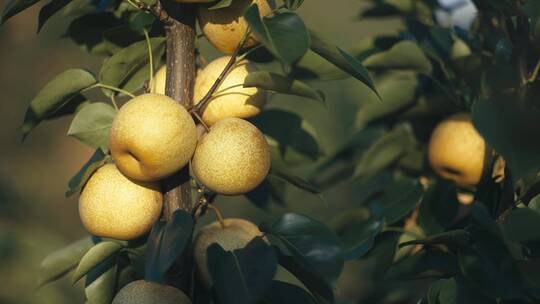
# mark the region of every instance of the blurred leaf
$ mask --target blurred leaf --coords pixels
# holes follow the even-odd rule
[[[312,184],[306,180],[302,178],[295,175],[283,166],[279,166],[279,167],[272,163],[270,170],[269,175],[276,177],[289,183],[301,189],[309,192],[315,194],[320,194],[321,190],[317,186]]]
[[[311,50],[318,54],[320,56],[368,86],[371,90],[379,96],[379,94],[366,68],[356,59],[338,47],[334,46],[323,41],[312,32],[311,33]]]
[[[448,245],[454,247],[460,247],[464,246],[469,242],[470,238],[470,233],[464,230],[457,229],[427,237],[422,239],[413,240],[399,244],[400,247],[422,244],[423,245]]]
[[[73,0],[51,0],[48,4],[44,5],[40,10],[39,15],[37,32],[39,33],[44,25],[50,17],[51,17],[63,8]]]
[[[432,71],[432,67],[431,63],[422,50],[417,44],[409,40],[405,40],[394,45],[390,50],[372,55],[362,62],[367,69],[384,70],[411,70],[429,75]]]
[[[208,262],[209,270],[214,284],[214,288],[220,303],[225,304],[238,304],[236,303],[254,304],[258,302],[272,284],[272,280],[277,270],[277,260],[274,251],[261,237],[257,237],[248,244],[245,248],[232,251],[226,251],[218,244],[212,244],[208,249]]]
[[[26,9],[40,1],[38,0],[9,0],[5,2],[4,7],[2,12],[0,15],[0,26],[4,23],[10,18]]]
[[[81,259],[77,268],[74,273],[72,278],[72,282],[75,283],[88,273],[94,268],[121,250],[122,246],[120,244],[113,242],[101,242],[92,247]]]
[[[286,269],[302,282],[310,291],[317,299],[317,303],[321,303],[326,304],[334,303],[334,298],[333,289],[329,282],[322,278],[318,274],[314,273],[312,269],[291,256],[280,254],[278,258],[279,258],[279,264]]]
[[[85,106],[76,114],[71,124],[67,134],[78,139],[93,148],[99,148],[104,151],[108,151],[109,135],[110,129],[115,116],[116,116],[116,110],[108,104],[102,103],[93,103]]]
[[[279,93],[300,96],[316,100],[324,103],[325,97],[322,92],[314,89],[307,84],[301,81],[288,78],[284,76],[266,71],[259,71],[255,72],[250,72],[244,81],[244,87],[255,87]]]
[[[340,241],[334,233],[322,223],[303,215],[292,213],[287,213],[270,227],[263,227],[262,231],[278,237],[296,260],[306,265],[306,268],[311,268],[313,272],[318,274],[332,284],[334,284],[341,272],[344,262],[344,256],[342,247]]]
[[[104,33],[109,29],[117,27],[122,25],[122,21],[110,12],[95,12],[97,13],[92,13],[81,16],[71,21],[65,35],[70,38],[77,44],[87,51],[98,54],[103,54],[107,55],[108,51],[99,49],[103,47]]]
[[[388,276],[394,278],[401,280],[408,280],[423,276],[427,274],[431,274],[435,276],[447,276],[461,273],[457,261],[457,257],[452,253],[435,249],[427,249],[425,248],[420,251],[407,256],[397,264],[392,267],[388,272]]]
[[[274,280],[268,291],[265,294],[263,298],[262,303],[273,304],[314,304],[316,303],[312,297],[308,292],[301,288],[295,285],[280,281]]]
[[[214,3],[211,7],[207,8],[210,10],[214,10],[219,9],[226,8],[230,6],[233,0],[219,0],[215,5]],[[215,0],[208,0],[206,1],[210,3],[215,2]]]
[[[501,227],[505,235],[509,240],[523,242],[540,241],[540,213],[531,209],[524,207],[526,208],[517,208],[508,213],[504,218],[504,220],[501,224]]]
[[[385,221],[372,216],[367,208],[360,208],[358,209],[350,210],[343,213],[335,219],[334,218],[332,227],[338,237],[340,237],[342,243],[345,251],[345,260],[354,260],[363,257],[372,247],[374,245],[376,236],[382,231],[385,225]]]
[[[354,178],[365,178],[370,177],[393,164],[407,152],[415,143],[411,133],[409,129],[406,125],[402,125],[387,133],[375,141],[362,156],[357,165],[354,174]]]
[[[105,60],[102,66],[99,74],[99,78],[102,83],[129,91],[133,92],[141,88],[146,80],[149,78],[149,59],[146,41],[139,41],[131,45],[116,53],[111,57]],[[165,49],[165,37],[150,38],[154,61],[154,66],[158,67]],[[111,92],[108,90],[104,90],[108,96]]]
[[[303,4],[304,0],[285,0],[284,3],[286,8],[293,10],[295,10],[297,9]]]
[[[118,266],[114,260],[109,260],[92,269],[86,276],[85,293],[88,304],[110,304],[115,294],[116,288],[116,283]]]
[[[173,264],[184,252],[185,247],[191,241],[194,223],[193,219],[190,213],[182,210],[178,210],[174,212],[171,220],[166,223],[159,221],[154,225],[148,241],[148,248],[145,275],[145,279],[149,281],[162,282],[166,273]]]
[[[294,113],[277,109],[269,109],[252,118],[251,121],[254,124],[266,135],[277,142],[278,149],[282,157],[287,163],[288,157],[294,151],[311,160],[317,160],[321,153],[320,149],[314,134],[310,132],[309,125],[298,115]]]
[[[520,103],[516,97],[512,96],[498,96],[488,100],[481,100],[476,102],[473,107],[472,114],[472,119],[475,126],[490,146],[500,153],[507,162],[514,175],[515,180],[540,171],[540,142],[532,139],[540,138],[540,111],[533,107],[529,107]]]
[[[86,237],[48,255],[41,263],[38,286],[42,286],[59,279],[76,267],[80,260],[88,250],[94,246],[94,242],[91,237]]]
[[[285,64],[290,64],[298,60],[306,53],[309,48],[310,43],[310,39],[307,28],[300,17],[295,13],[290,11],[277,13],[271,16],[261,18],[257,5],[251,5],[244,14],[246,20],[250,25],[253,32],[259,40],[263,42],[268,49]]]
[[[459,304],[464,303],[487,304],[495,304],[495,301],[475,292],[474,288],[468,285],[462,278],[458,279],[454,277],[452,278],[438,280],[431,284],[427,294],[427,304]]]
[[[370,274],[369,276],[376,280],[379,280],[386,276],[386,274],[392,265],[398,248],[398,242],[401,235],[400,233],[386,231],[376,235],[375,243],[372,248],[362,259],[364,261],[370,266]]]
[[[106,162],[106,156],[101,149],[97,149],[88,161],[84,165],[79,171],[76,175],[71,178],[68,184],[68,191],[66,191],[65,196],[68,197],[74,194],[82,189],[92,174],[100,167]]]
[[[68,108],[72,111],[66,111],[73,113],[78,105],[86,100],[79,95],[82,90],[89,88],[98,82],[95,78],[89,71],[79,69],[69,69],[56,76],[43,87],[37,95],[31,102],[26,112],[22,129],[24,139],[42,120],[57,116],[60,113],[67,113],[63,111]]]
[[[418,223],[426,235],[429,235],[441,233],[453,223],[458,211],[460,204],[457,200],[456,186],[452,183],[441,180],[437,180],[435,183],[430,185],[423,197],[419,212]]]
[[[274,177],[269,175],[262,183],[253,190],[245,194],[247,199],[258,207],[264,210],[268,210],[270,204],[272,200],[280,205],[285,206],[285,190],[286,182]]]
[[[359,130],[363,128],[368,124],[383,119],[400,114],[415,104],[421,91],[418,78],[416,74],[411,72],[403,72],[399,73],[395,73],[383,78],[376,84],[381,96],[382,102],[373,98],[363,104],[356,116],[355,124],[355,128]]]

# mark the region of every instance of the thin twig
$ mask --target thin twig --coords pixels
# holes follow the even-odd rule
[[[111,86],[100,83],[97,83],[83,90],[83,92],[85,92],[94,88],[102,88],[111,90],[116,92],[121,93],[132,98],[133,98],[137,97],[133,94],[129,92],[116,87]]]
[[[195,120],[198,120],[208,133],[210,130],[209,126],[204,122],[204,121],[198,112],[194,111],[190,113],[197,119]]]
[[[152,48],[148,31],[145,29],[143,29],[144,35],[145,35],[145,39],[147,44],[149,60],[149,75],[150,83],[154,82],[153,81],[154,68],[153,61],[153,55]]]
[[[214,212],[219,223],[221,227],[221,228],[225,229],[226,227],[224,219],[219,209],[216,207],[210,204],[209,203],[208,208],[214,211]]]
[[[243,47],[250,33],[249,27],[244,34],[241,41],[236,48],[231,57],[229,61],[222,72],[218,77],[212,86],[206,94],[191,110],[192,114],[193,112],[202,113],[212,98],[212,96],[222,83],[227,75],[234,66],[237,61],[237,57],[240,51]]]
[[[136,4],[138,8],[151,14],[155,16],[158,20],[167,25],[172,25],[178,22],[178,21],[171,17],[169,15],[166,11],[162,6],[161,1],[158,0],[154,5],[149,5],[140,1],[136,0]]]

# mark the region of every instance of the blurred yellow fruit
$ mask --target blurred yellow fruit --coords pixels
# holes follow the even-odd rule
[[[123,175],[114,164],[107,164],[100,168],[92,175],[83,189],[79,199],[79,212],[83,224],[90,233],[96,236],[112,238],[122,240],[129,240],[137,238],[147,233],[161,214],[162,204],[162,195],[160,191],[159,184],[155,183],[133,181]]]
[[[209,132],[201,138],[197,146],[192,162],[193,173],[207,188],[217,193],[228,195],[236,195],[246,193],[258,186],[267,176],[270,166],[270,157],[268,144],[263,134],[252,124],[244,120],[236,118],[228,118],[220,121],[210,128]]]
[[[245,11],[252,3],[257,3],[261,17],[269,15],[275,7],[275,0],[233,0],[230,6],[226,8],[214,10],[209,10],[207,6],[199,5],[198,16],[199,24],[203,32],[210,43],[220,51],[226,54],[232,54],[242,39],[248,27],[248,25],[243,15]],[[250,47],[256,45],[258,42],[253,34],[251,34],[243,47]]]
[[[204,121],[207,125],[212,125],[222,119],[230,117],[245,118],[253,117],[259,113],[266,103],[267,99],[267,94],[265,90],[252,87],[248,88],[243,87],[244,81],[249,73],[257,70],[257,67],[245,60],[236,63],[235,67],[227,75],[214,94],[212,101],[207,105],[203,112],[202,117]],[[194,90],[194,102],[196,104],[205,96],[224,69],[231,57],[226,56],[217,59],[208,64],[204,69],[200,70],[196,78]]]
[[[117,294],[113,300],[112,304],[187,304],[191,304],[190,299],[180,290],[171,286],[151,282],[147,282],[143,280],[139,280],[131,283],[122,288]]]
[[[158,69],[158,70],[153,77],[152,81],[149,82],[149,85],[150,93],[160,94],[165,95],[166,79],[166,73],[167,69],[165,65]]]
[[[224,220],[225,228],[217,221],[202,228],[198,234],[194,244],[194,257],[198,273],[205,286],[209,289],[213,285],[207,264],[207,250],[210,245],[216,243],[220,245],[225,251],[230,251],[243,248],[252,240],[258,236],[262,236],[262,233],[255,224],[247,220],[230,218]]]
[[[145,94],[129,100],[119,111],[113,123],[110,134],[110,147],[113,159],[121,172],[131,178],[141,181],[156,181],[172,174],[186,165],[192,156],[197,142],[197,132],[195,124],[190,114],[178,103],[165,95],[155,94]]]
[[[436,127],[432,133],[428,148],[428,155],[429,161],[434,171],[441,177],[455,182],[459,187],[466,188],[472,188],[478,184],[483,174],[486,144],[484,140],[474,127],[468,114],[458,114],[450,117],[443,121]]]

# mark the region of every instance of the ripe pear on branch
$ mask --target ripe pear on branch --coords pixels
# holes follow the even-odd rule
[[[110,134],[110,147],[112,156],[120,171],[128,177],[141,181],[157,181],[174,173],[186,165],[193,155],[197,141],[197,132],[195,124],[191,116],[184,107],[169,97],[158,94],[146,94],[133,98],[121,107],[113,122]]]
[[[232,54],[242,39],[248,28],[248,24],[243,15],[245,11],[251,4],[257,4],[261,18],[270,14],[276,6],[274,0],[233,0],[229,7],[221,9],[211,10],[206,6],[199,4],[198,15],[198,22],[205,36],[212,45],[221,52],[227,54]],[[251,47],[258,43],[257,38],[251,33],[244,45],[245,49]]]
[[[139,237],[149,232],[152,226],[159,218],[162,208],[162,196],[159,184],[151,182],[138,182],[123,175],[114,164],[107,164],[97,170],[90,178],[83,189],[79,199],[79,213],[84,226],[92,235],[122,240],[131,240]]]
[[[201,137],[192,160],[192,169],[195,176],[205,187],[214,192],[226,195],[235,195],[247,193],[259,185],[266,177],[270,168],[270,155],[268,143],[262,132],[249,122],[236,118],[228,118],[219,121],[210,128],[209,132]]]

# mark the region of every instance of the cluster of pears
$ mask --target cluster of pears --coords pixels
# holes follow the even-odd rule
[[[431,166],[436,173],[443,178],[452,181],[459,187],[465,189],[474,189],[481,180],[484,172],[487,154],[485,141],[475,128],[469,115],[465,113],[459,113],[451,116],[439,123],[434,130],[431,135],[428,147],[428,158]]]

